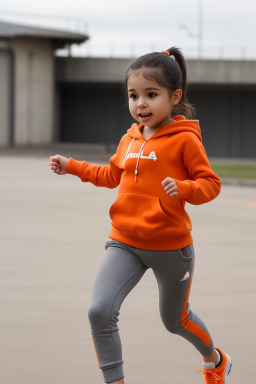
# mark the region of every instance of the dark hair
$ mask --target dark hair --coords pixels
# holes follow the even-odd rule
[[[129,67],[126,74],[125,85],[127,90],[127,82],[132,71],[135,71],[141,69],[150,69],[144,75],[154,79],[162,86],[163,86],[169,90],[171,95],[173,90],[180,89],[182,90],[182,97],[178,104],[174,108],[172,112],[172,116],[182,114],[189,119],[193,119],[195,112],[194,107],[187,101],[187,70],[185,60],[180,50],[180,49],[173,47],[167,50],[170,55],[164,52],[153,52],[142,56],[135,60]]]

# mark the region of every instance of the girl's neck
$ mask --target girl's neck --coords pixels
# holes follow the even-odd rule
[[[162,128],[157,128],[157,129],[152,127],[144,126],[143,125],[141,132],[144,138],[147,140],[160,129]],[[170,120],[169,124],[175,122],[175,120],[171,119],[171,122]]]

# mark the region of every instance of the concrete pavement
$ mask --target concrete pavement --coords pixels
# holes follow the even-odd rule
[[[0,322],[0,383],[8,384],[102,384],[102,378],[96,359],[91,337],[87,313],[92,285],[110,227],[108,210],[118,191],[97,188],[70,175],[58,176],[50,172],[48,156],[6,155],[0,157],[1,225],[0,229],[1,249],[0,294],[1,311]],[[229,384],[252,384],[255,380],[254,366],[255,354],[255,310],[256,230],[256,189],[251,187],[224,185],[220,196],[212,202],[201,206],[187,205],[194,227],[193,232],[196,254],[196,265],[190,300],[191,308],[204,320],[212,335],[216,345],[228,352],[234,361]],[[119,327],[123,343],[124,369],[126,376],[126,384],[197,384],[204,382],[203,375],[194,371],[201,368],[201,358],[197,351],[186,341],[167,332],[161,322],[158,309],[158,295],[157,284],[152,273],[148,271],[136,288],[132,291],[123,304],[120,316]]]

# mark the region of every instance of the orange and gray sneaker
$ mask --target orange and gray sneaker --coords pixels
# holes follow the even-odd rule
[[[220,361],[218,365],[217,366],[212,362],[205,362],[203,363],[204,369],[196,372],[200,372],[203,371],[204,373],[205,380],[206,384],[227,384],[228,382],[228,376],[231,370],[232,364],[230,356],[222,351],[220,349],[216,348],[220,355]]]

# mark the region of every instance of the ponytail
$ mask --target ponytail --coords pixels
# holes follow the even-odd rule
[[[129,77],[132,71],[140,69],[157,69],[150,72],[150,77],[154,78],[160,85],[168,89],[171,94],[175,89],[182,89],[182,96],[180,101],[174,108],[172,112],[172,117],[178,115],[182,114],[188,119],[193,119],[195,114],[194,107],[187,101],[187,70],[185,60],[180,50],[175,47],[174,47],[162,52],[155,52],[144,55],[135,60],[130,66],[127,71],[125,82],[126,86]]]
[[[181,70],[182,76],[182,87],[181,85],[182,92],[182,96],[180,102],[174,107],[173,111],[173,115],[177,115],[181,114],[185,115],[188,119],[193,119],[195,114],[195,110],[193,106],[188,102],[187,97],[187,69],[185,60],[183,55],[179,49],[175,47],[170,48],[166,51],[169,52],[171,59],[173,56],[173,58],[179,66]]]

